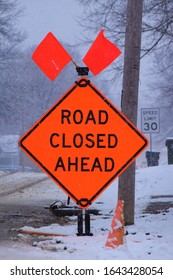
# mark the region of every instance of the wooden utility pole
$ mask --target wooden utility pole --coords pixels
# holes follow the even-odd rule
[[[121,106],[122,111],[129,120],[135,125],[137,125],[138,94],[139,77],[140,61],[141,37],[142,15],[143,0],[128,0],[127,7],[126,29],[125,38],[124,66],[123,78],[123,82]],[[120,177],[119,179],[118,194],[118,198],[124,200],[124,210],[125,224],[130,225],[134,224],[134,215],[135,193],[135,163],[132,163]]]

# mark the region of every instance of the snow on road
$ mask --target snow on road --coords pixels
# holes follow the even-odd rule
[[[91,220],[91,232],[95,235],[91,236],[76,236],[77,226],[76,217],[71,217],[68,223],[64,225],[52,224],[35,229],[26,224],[22,224],[24,229],[36,230],[41,232],[62,233],[68,236],[63,236],[47,238],[38,238],[34,241],[29,235],[19,235],[17,241],[13,240],[3,241],[0,242],[0,259],[48,259],[75,260],[79,259],[84,260],[95,260],[126,259],[130,260],[139,259],[173,260],[173,208],[165,210],[164,208],[156,213],[149,213],[144,211],[149,203],[160,202],[172,202],[173,198],[173,174],[171,165],[160,165],[162,166],[139,169],[136,172],[136,196],[135,225],[125,227],[126,234],[124,238],[124,244],[114,249],[106,248],[105,244],[108,234],[117,200],[117,180],[93,203],[92,207],[100,210],[101,215],[97,216],[92,215]],[[32,187],[20,193],[11,194],[10,199],[8,196],[8,203],[16,202],[21,203],[24,199],[29,203],[38,203],[44,201],[51,201],[52,198],[65,201],[67,196],[50,180],[46,180],[40,188],[40,189]],[[26,175],[21,173],[13,175],[17,183],[19,175],[20,179]],[[27,176],[32,177],[28,180],[33,180],[33,173],[28,173]],[[39,176],[45,176],[41,172]],[[8,176],[2,178],[7,180]]]

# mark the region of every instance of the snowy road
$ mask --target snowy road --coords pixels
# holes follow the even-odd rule
[[[52,215],[48,208],[49,205],[56,199],[58,199],[58,188],[51,183],[47,176],[42,173],[30,173],[22,174],[17,173],[15,174],[9,174],[5,176],[1,174],[0,179],[0,241],[6,240],[13,239],[17,236],[17,232],[12,229],[17,229],[22,227],[26,224],[33,227],[47,226],[53,223],[63,224],[65,220],[56,217]],[[46,198],[47,188],[51,189],[51,185],[53,185],[52,187],[53,195]]]
[[[53,217],[49,210],[43,207],[48,206],[54,201],[59,200],[66,203],[67,199],[67,195],[42,173],[18,173],[8,176],[0,178],[0,211],[3,216],[0,217],[0,226],[3,239],[0,240],[0,259],[4,260],[9,259],[52,259],[67,260],[110,259],[114,260],[123,259],[151,259],[173,260],[173,249],[172,251],[173,238],[172,234],[173,230],[173,177],[172,166],[162,165],[162,166],[146,168],[136,170],[136,178],[135,221],[134,225],[125,227],[126,233],[124,237],[124,244],[113,250],[105,246],[117,200],[117,180],[93,203],[93,207],[101,211],[101,215],[91,217],[91,230],[93,237],[88,236],[80,237],[76,236],[77,223],[76,222],[76,217],[70,217],[66,220],[57,221],[57,217]],[[7,240],[7,230],[15,227],[33,231],[57,234],[63,234],[59,237],[39,238],[21,234],[17,236],[15,232],[10,233],[11,240]],[[37,184],[33,182],[44,179]],[[30,185],[26,188],[22,185]]]

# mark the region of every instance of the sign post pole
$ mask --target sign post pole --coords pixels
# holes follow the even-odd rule
[[[152,153],[152,133],[150,133],[150,150]]]
[[[137,126],[137,116],[138,96],[139,78],[140,60],[141,38],[142,14],[143,0],[128,0],[127,3],[126,28],[125,35],[125,41],[124,64],[123,79],[122,94],[121,105],[122,111],[133,124]],[[120,177],[118,185],[118,198],[124,201],[124,216],[126,225],[130,225],[134,224],[135,195],[135,161]]]

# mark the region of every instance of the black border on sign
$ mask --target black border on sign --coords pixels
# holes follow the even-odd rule
[[[133,161],[140,152],[148,145],[148,141],[146,139],[131,122],[127,119],[110,103],[108,99],[107,99],[92,85],[88,79],[83,78],[78,81],[76,81],[74,85],[57,103],[39,120],[37,124],[30,129],[19,141],[19,147],[21,147],[45,172],[59,185],[69,194],[70,197],[74,199],[79,206],[84,207],[88,207],[97,196],[115,179],[129,164],[133,162]],[[135,131],[138,136],[144,141],[144,145],[123,165],[95,194],[95,195],[90,198],[91,199],[83,198],[77,199],[55,176],[30,152],[25,146],[23,142],[54,110],[78,87],[84,87],[88,86],[119,116],[123,121],[127,123],[127,125],[131,127],[131,129]]]

